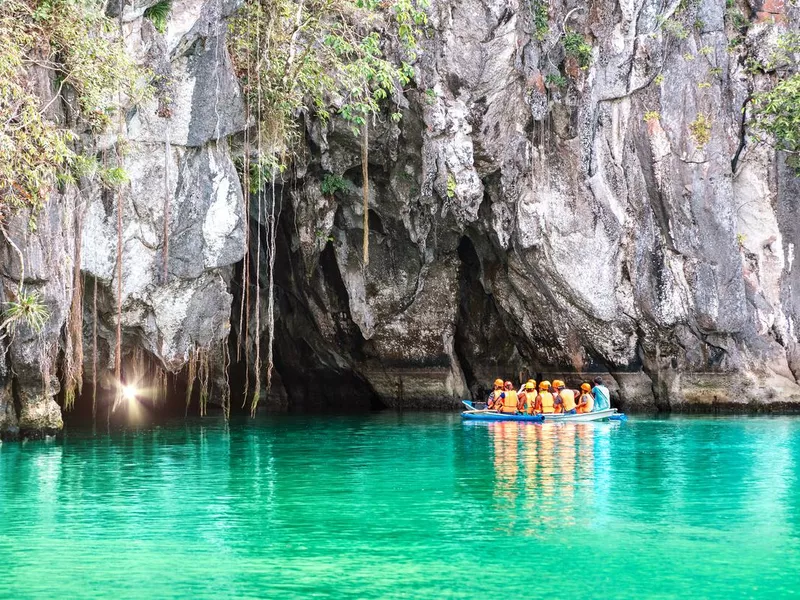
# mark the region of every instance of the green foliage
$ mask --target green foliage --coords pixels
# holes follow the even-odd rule
[[[414,72],[410,64],[416,57],[419,30],[426,25],[428,0],[310,0],[299,4],[293,0],[247,0],[230,19],[229,49],[250,111],[259,125],[258,142],[262,153],[284,157],[300,144],[302,129],[301,114],[310,113],[325,122],[334,113],[339,114],[357,133],[368,117],[379,112],[386,101],[411,80]],[[383,44],[390,43],[401,52],[397,65],[384,56]]]
[[[591,64],[592,54],[592,49],[591,45],[587,43],[583,35],[573,32],[567,32],[564,36],[563,42],[566,54],[575,58],[581,68],[585,69]]]
[[[736,237],[737,243],[740,247],[743,247],[746,241],[746,235],[740,232],[741,233],[737,233]]]
[[[447,197],[451,199],[455,197],[456,187],[456,181],[454,177],[451,173],[448,173],[447,180],[446,189],[446,193]]]
[[[663,21],[662,28],[667,34],[679,40],[683,40],[687,38],[689,34],[685,27],[677,20],[671,18]]]
[[[683,57],[686,61],[693,61],[695,58],[696,57],[692,54],[688,52],[684,54]]]
[[[31,91],[27,71],[34,67],[52,73],[58,84],[58,95],[68,86],[74,91],[83,121],[96,130],[107,125],[120,103],[143,98],[147,89],[140,71],[126,54],[115,23],[103,15],[101,4],[85,0],[49,0],[45,1],[3,0],[0,15],[0,39],[4,40],[0,54],[0,114],[4,120],[0,132],[0,217],[14,208],[29,207],[36,213],[52,189],[58,173],[62,181],[70,181],[72,166],[81,168],[70,145],[73,135],[47,119],[45,111],[57,99],[47,100],[47,106]]]
[[[731,25],[734,29],[741,30],[745,29],[749,26],[749,22],[741,10],[732,8],[726,11],[726,16]]]
[[[536,40],[543,41],[546,37],[549,31],[549,5],[545,2],[541,0],[530,0],[529,4],[531,16],[533,23],[533,35]]]
[[[699,49],[699,53],[703,55],[704,56],[710,56],[714,54],[714,48],[710,46],[705,46]]]
[[[172,0],[160,0],[160,1],[146,9],[143,16],[151,21],[158,32],[163,34],[166,30],[168,18],[172,7]]]
[[[320,188],[321,192],[324,196],[332,196],[339,191],[344,191],[348,189],[349,185],[347,181],[339,175],[327,173],[324,176],[321,182]]]
[[[735,36],[729,40],[728,44],[727,49],[729,53],[734,52],[744,44],[744,36]]]
[[[653,121],[658,121],[660,118],[660,113],[656,111],[649,111],[644,114],[643,120],[647,123],[649,123]]]
[[[315,232],[315,236],[318,240],[326,242],[336,242],[335,237],[331,235],[326,236],[324,230],[316,229]]]
[[[699,82],[698,85],[698,89],[707,89],[711,87],[711,83],[709,82],[704,82],[706,81],[702,82]]]
[[[431,88],[429,88],[425,90],[425,94],[427,103],[431,105],[435,104],[438,96],[435,90]]]
[[[777,49],[763,68],[756,64],[747,65],[757,71],[764,70],[777,72],[777,80],[772,89],[753,95],[752,108],[755,131],[771,136],[776,148],[789,154],[787,161],[800,176],[800,75],[797,71],[796,55],[800,52],[800,33],[787,33],[779,36]]]
[[[137,102],[148,94],[148,85],[143,79],[144,74],[135,64],[125,50],[124,42],[119,35],[117,24],[102,13],[100,4],[82,0],[50,0],[51,14],[43,23],[47,28],[53,54],[61,58],[64,80],[77,92],[79,104],[84,118],[98,130],[109,124],[112,113],[120,108],[120,100]]]
[[[118,166],[107,168],[100,171],[101,180],[106,187],[111,188],[118,187],[129,181],[129,177],[123,168]]]
[[[711,129],[711,121],[708,115],[699,112],[696,118],[689,126],[691,134],[698,146],[705,146],[710,141]]]
[[[558,87],[558,88],[567,86],[568,82],[566,78],[559,74],[555,74],[551,73],[546,75],[545,80],[546,84],[552,87]]]
[[[754,125],[756,129],[773,137],[777,148],[790,154],[788,163],[800,173],[800,74],[795,74],[779,81],[771,90],[757,94],[753,97],[753,115],[755,119]]]
[[[720,77],[723,73],[723,69],[718,67],[716,67],[709,70],[709,74],[716,77]]]
[[[760,70],[768,72],[794,65],[794,56],[800,52],[800,33],[789,32],[779,36],[777,42],[777,49],[771,53],[769,59],[762,65],[759,64]]]
[[[3,313],[3,320],[0,324],[0,331],[13,335],[19,326],[26,325],[35,333],[40,333],[50,316],[50,312],[44,303],[38,291],[28,293],[22,288],[15,299],[5,303],[5,309]]]
[[[661,85],[664,81],[664,77],[663,73],[659,73],[654,79],[654,83],[657,85]]]
[[[276,155],[268,154],[261,154],[257,160],[249,163],[249,186],[251,194],[256,194],[263,190],[268,183],[274,180],[277,176],[285,171],[286,165],[281,163]]]

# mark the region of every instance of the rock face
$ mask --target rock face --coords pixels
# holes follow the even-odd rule
[[[576,386],[587,372],[609,372],[622,405],[685,410],[776,404],[784,408],[799,401],[795,298],[792,289],[795,236],[791,215],[800,200],[798,178],[770,148],[748,144],[741,114],[748,95],[766,84],[765,76],[748,74],[742,64],[748,52],[765,61],[775,40],[798,15],[766,19],[755,5],[727,7],[720,1],[700,1],[680,13],[678,1],[665,7],[648,1],[575,3],[549,2],[549,30],[535,40],[528,2],[435,2],[430,13],[434,34],[418,68],[418,89],[411,92],[400,130],[374,125],[370,149],[371,231],[369,266],[363,267],[357,248],[362,234],[358,153],[344,131],[319,132],[313,144],[321,149],[296,191],[285,223],[296,262],[308,270],[292,279],[292,298],[298,298],[310,320],[300,330],[314,329],[326,343],[313,345],[316,354],[346,349],[346,368],[364,378],[385,405],[455,406],[465,393],[480,394],[494,377],[561,373]],[[591,67],[584,69],[563,49],[564,32],[583,32],[592,52]],[[344,175],[354,183],[353,192],[322,199],[318,191],[323,171]],[[739,46],[732,46],[731,11],[758,12]]]
[[[749,142],[750,123],[741,113],[752,93],[768,86],[771,75],[752,69],[753,61],[767,67],[779,35],[800,23],[797,7],[758,0],[678,2],[616,1],[434,0],[414,87],[396,100],[404,116],[399,124],[378,118],[369,125],[369,262],[361,254],[363,220],[360,140],[336,120],[324,127],[309,119],[307,158],[260,200],[249,198],[250,271],[268,280],[270,208],[275,210],[275,374],[272,391],[261,396],[266,408],[453,407],[466,395],[480,396],[494,377],[561,376],[574,385],[591,373],[609,374],[619,403],[627,407],[692,410],[800,406],[800,359],[796,334],[800,272],[794,269],[800,179],[768,145]],[[245,202],[233,160],[245,122],[243,102],[225,46],[226,18],[237,5],[229,0],[174,1],[166,33],[160,35],[142,15],[151,1],[126,2],[122,15],[129,51],[163,77],[156,98],[126,115],[124,165],[131,182],[122,188],[122,320],[124,357],[141,349],[167,371],[179,372],[196,348],[219,348],[238,317],[245,239]],[[61,428],[56,381],[40,363],[57,364],[73,285],[68,259],[75,256],[75,226],[58,216],[65,205],[83,207],[81,273],[98,291],[97,327],[105,370],[113,367],[117,293],[117,195],[92,187],[80,196],[58,195],[47,209],[47,226],[28,236],[23,214],[11,233],[26,254],[26,278],[45,298],[54,316],[36,341],[22,333],[11,340],[0,373],[0,432],[48,432]],[[19,274],[13,250],[6,243],[1,271],[7,298]],[[255,375],[252,350],[231,368],[231,386],[242,388],[245,372]],[[566,35],[582,34],[591,58],[564,51]],[[323,196],[320,182],[332,173],[348,182],[348,189]],[[263,316],[256,331],[252,302],[247,335],[268,345]],[[114,159],[113,141],[97,140],[97,149]],[[547,28],[537,27],[532,11],[545,7]],[[84,333],[95,323],[84,298]],[[262,316],[268,309],[262,285]]]

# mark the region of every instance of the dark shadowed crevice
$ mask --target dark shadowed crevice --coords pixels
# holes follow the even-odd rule
[[[348,294],[337,263],[333,243],[328,243],[321,254],[318,265],[308,280],[302,272],[302,261],[298,253],[292,250],[291,240],[294,216],[289,208],[283,213],[278,231],[276,262],[276,299],[279,317],[276,321],[275,338],[275,365],[288,396],[289,411],[367,410],[384,408],[372,386],[353,367],[353,360],[363,360],[365,341],[360,330],[351,318]],[[327,312],[334,326],[334,340],[326,339],[319,330],[309,303],[315,303],[316,311]],[[326,304],[321,295],[327,298]]]
[[[481,263],[475,246],[469,237],[465,236],[459,241],[458,252],[460,261],[459,274],[459,303],[454,342],[454,348],[473,399],[482,399],[489,393],[493,378],[517,379],[523,367],[512,336],[508,332],[492,295],[486,293],[481,282]]]
[[[458,278],[459,284],[459,303],[454,342],[454,349],[469,389],[474,401],[478,399],[475,395],[478,391],[479,384],[474,373],[467,348],[469,343],[467,328],[467,324],[471,316],[468,312],[468,299],[470,294],[475,293],[475,273],[479,273],[480,265],[475,249],[470,240],[465,236],[460,241],[458,251],[460,261]]]

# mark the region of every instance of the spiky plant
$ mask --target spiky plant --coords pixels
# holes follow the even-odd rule
[[[160,1],[146,9],[144,13],[144,17],[150,20],[158,32],[163,34],[166,30],[168,17],[171,11],[172,0],[160,0]]]
[[[29,293],[21,289],[16,299],[5,303],[5,309],[3,313],[4,320],[0,324],[0,331],[13,335],[19,325],[24,324],[36,333],[40,333],[50,316],[50,312],[44,303],[38,290]]]

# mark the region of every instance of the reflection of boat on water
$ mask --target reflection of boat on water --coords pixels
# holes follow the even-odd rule
[[[485,408],[478,408],[472,401],[464,400],[462,402],[468,410],[463,411],[461,415],[464,420],[493,421],[551,422],[588,422],[602,420],[627,420],[626,416],[613,408],[587,413],[565,414],[528,415],[503,413]]]

